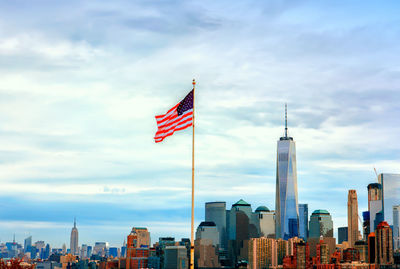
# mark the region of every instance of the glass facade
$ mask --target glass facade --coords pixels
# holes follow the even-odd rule
[[[393,214],[392,212],[393,206],[400,204],[400,174],[393,174],[383,173],[378,176],[379,183],[382,184],[383,194],[383,207],[384,211],[383,216],[384,220],[388,222],[390,226],[393,225]]]
[[[393,206],[393,234],[394,248],[395,250],[400,248],[400,209],[400,205],[395,205],[397,206]]]
[[[299,237],[303,238],[306,241],[308,237],[308,204],[300,204],[298,205],[299,211]]]
[[[333,237],[333,222],[331,216],[328,211],[324,210],[315,210],[312,214],[310,218],[309,227],[310,231],[309,232],[309,237],[312,238],[319,238],[320,236],[327,237]]]
[[[214,222],[218,230],[219,234],[219,240],[218,244],[222,249],[226,249],[227,247],[227,233],[226,212],[226,203],[224,202],[207,202],[205,205],[205,221],[210,222]]]
[[[338,244],[342,244],[343,241],[348,241],[348,227],[339,227],[338,230]]]
[[[297,179],[296,156],[295,141],[294,143],[293,138],[285,136],[280,138],[278,142],[277,159],[276,193],[276,238],[282,238],[286,240],[293,237],[298,236],[299,218],[297,187]]]

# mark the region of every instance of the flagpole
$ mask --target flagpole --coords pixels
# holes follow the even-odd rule
[[[194,269],[194,174],[195,170],[194,161],[194,154],[195,134],[195,87],[196,83],[194,78],[192,83],[193,85],[193,119],[192,128],[193,126],[192,133],[192,183],[191,204],[191,240],[190,259],[190,269]]]

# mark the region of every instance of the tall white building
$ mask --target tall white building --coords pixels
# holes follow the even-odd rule
[[[70,244],[70,253],[74,255],[79,255],[78,235],[78,229],[76,227],[76,219],[74,219],[74,226],[71,231]]]
[[[394,248],[395,250],[400,248],[400,204],[398,205],[393,206],[393,234]]]
[[[285,104],[285,136],[280,138],[277,145],[277,159],[276,182],[276,208],[275,212],[276,216],[276,223],[275,227],[276,233],[276,238],[282,238],[286,240],[290,238],[298,236],[299,222],[298,197],[297,184],[296,148],[295,143],[292,137],[288,137],[287,126],[287,110]]]

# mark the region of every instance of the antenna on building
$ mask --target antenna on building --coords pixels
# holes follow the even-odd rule
[[[76,217],[74,217],[74,228],[76,228]]]
[[[289,137],[288,136],[287,131],[288,130],[287,125],[287,103],[285,103],[285,138]]]

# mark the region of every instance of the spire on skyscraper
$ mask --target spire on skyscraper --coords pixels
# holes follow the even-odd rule
[[[76,217],[74,217],[74,228],[76,228]]]
[[[289,137],[288,136],[287,131],[288,131],[287,122],[287,103],[285,103],[285,138]]]

